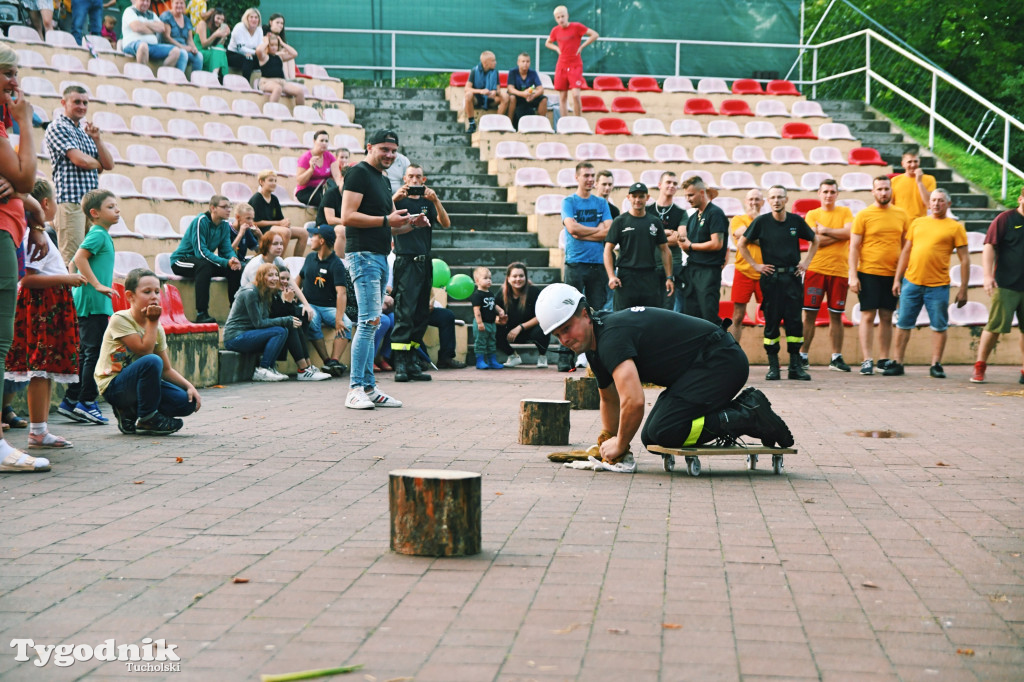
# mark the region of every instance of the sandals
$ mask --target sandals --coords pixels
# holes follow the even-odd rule
[[[33,457],[15,449],[5,458],[0,463],[0,473],[27,473],[46,472],[51,470],[49,459]]]
[[[2,414],[3,423],[4,423],[14,428],[27,428],[29,424],[28,420],[22,417],[19,417],[14,411],[12,407],[9,406],[3,409]]]
[[[56,436],[48,432],[41,434],[28,434],[28,449],[63,449],[72,448],[73,444],[60,436]]]

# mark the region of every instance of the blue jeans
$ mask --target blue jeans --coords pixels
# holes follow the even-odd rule
[[[185,51],[185,61],[186,63],[190,62],[193,71],[199,71],[203,70],[204,62],[204,56],[199,52],[193,53]],[[184,72],[184,66],[182,65],[178,68]],[[179,65],[181,61],[179,58]]]
[[[904,278],[902,282],[897,323],[899,329],[910,330],[915,328],[917,319],[922,307],[926,308],[929,318],[929,326],[936,332],[946,331],[948,324],[949,285],[930,287],[917,285]]]
[[[174,46],[166,43],[148,44],[149,58],[151,61],[156,60],[163,60],[169,55],[172,50],[178,49]],[[176,68],[184,72],[188,59],[188,53],[179,49],[179,56],[176,64]],[[126,55],[135,56],[139,46],[142,41],[136,41],[123,47],[123,51]]]
[[[71,6],[72,12],[72,32],[79,46],[83,43],[83,38],[86,33],[86,25],[88,21],[89,34],[100,35],[102,30],[103,8],[103,0],[72,0]]]
[[[229,341],[225,341],[225,349],[241,353],[262,353],[260,366],[268,369],[273,368],[287,341],[288,333],[284,327],[274,327],[249,330],[235,337]]]
[[[395,316],[393,312],[391,313],[383,313],[379,324],[374,335],[374,357],[379,354],[386,359],[390,359],[391,353],[390,335],[395,323],[394,320]]]
[[[307,335],[310,340],[317,340],[325,338],[321,328],[325,325],[338,329],[336,317],[336,307],[320,306],[310,304],[315,313],[314,317],[309,323],[309,327]],[[344,326],[350,330],[352,327],[352,322],[345,314],[343,317]],[[343,334],[344,338],[351,339],[351,331]]]
[[[137,359],[116,375],[108,385],[103,395],[108,404],[118,408],[122,413],[143,418],[151,417],[157,411],[169,417],[185,417],[195,412],[196,406],[183,388],[161,379],[164,369],[163,361],[160,356],[151,354]]]
[[[358,321],[351,348],[350,387],[374,388],[375,384],[373,361],[375,353],[375,332],[381,323],[383,298],[388,277],[388,267],[385,255],[364,251],[348,253],[349,268],[359,309]]]

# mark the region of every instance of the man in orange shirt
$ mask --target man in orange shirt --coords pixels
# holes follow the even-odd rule
[[[882,373],[887,376],[904,375],[903,362],[905,351],[922,306],[926,308],[934,337],[930,375],[934,378],[946,378],[941,363],[947,335],[950,276],[949,271],[950,255],[955,251],[959,258],[961,269],[961,280],[956,298],[957,308],[966,305],[970,268],[966,232],[963,225],[946,216],[951,202],[948,193],[941,188],[931,193],[929,203],[930,215],[912,221],[896,270],[893,293],[899,296],[899,315],[897,323],[895,360]]]
[[[930,195],[936,188],[936,182],[933,176],[925,174],[920,166],[920,159],[917,150],[904,152],[901,163],[905,173],[893,177],[891,181],[893,198],[892,203],[906,212],[912,221],[917,218],[927,215],[930,199]]]
[[[748,303],[753,295],[758,304],[762,303],[762,294],[760,286],[760,273],[737,252],[734,265],[734,274],[730,298],[733,305],[731,332],[738,343],[740,342]],[[751,222],[760,215],[764,200],[761,191],[757,189],[750,189],[745,198],[746,213],[732,217],[729,229],[735,243],[744,235]],[[758,265],[762,262],[760,245],[748,244],[748,250]]]
[[[861,375],[872,375],[874,371],[872,330],[877,312],[879,320],[879,340],[883,356],[877,366],[883,371],[889,364],[887,357],[891,348],[892,334],[892,316],[898,301],[892,290],[895,272],[910,220],[904,211],[892,205],[892,190],[889,178],[885,175],[874,178],[872,192],[875,201],[872,205],[860,211],[855,218],[851,234],[848,277],[849,290],[858,294],[861,310],[859,337],[863,358],[860,371]]]
[[[810,210],[804,219],[820,239],[819,249],[809,266],[804,278],[804,340],[801,350],[801,357],[805,367],[809,365],[808,358],[809,349],[814,337],[817,314],[826,296],[828,300],[829,326],[832,354],[829,368],[837,371],[850,372],[850,368],[841,357],[844,333],[842,315],[845,310],[848,285],[849,243],[853,219],[850,209],[844,206],[836,206],[838,187],[835,179],[828,179],[819,184],[818,197],[821,202],[821,208]]]

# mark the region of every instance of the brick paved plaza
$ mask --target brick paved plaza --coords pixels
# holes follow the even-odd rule
[[[827,680],[1024,680],[1024,513],[1022,400],[1016,367],[992,367],[987,385],[968,384],[969,367],[959,366],[943,382],[927,378],[927,368],[909,367],[907,377],[864,377],[813,369],[813,382],[764,382],[760,366],[751,375],[791,425],[801,454],[788,457],[784,476],[746,471],[741,458],[705,458],[700,478],[663,472],[660,458],[642,452],[635,476],[568,470],[545,459],[552,449],[516,445],[520,398],[561,398],[563,374],[535,369],[442,371],[431,384],[381,385],[406,402],[406,408],[364,413],[341,409],[348,383],[237,385],[203,391],[204,408],[177,435],[161,438],[119,436],[115,427],[73,426],[54,414],[51,430],[76,442],[72,451],[52,453],[53,472],[0,478],[3,511],[0,676],[5,680],[252,680],[262,674],[355,664],[366,668],[337,680],[481,681],[822,679]],[[390,553],[387,473],[410,466],[467,470],[483,474],[483,553],[465,559],[428,559]],[[88,661],[65,667],[18,662],[10,640],[30,638],[37,644],[139,643],[145,636],[177,646],[181,672],[129,672],[124,663]],[[573,412],[572,441],[588,445],[599,431],[597,411]],[[886,440],[847,435],[858,429],[893,429],[905,437]]]

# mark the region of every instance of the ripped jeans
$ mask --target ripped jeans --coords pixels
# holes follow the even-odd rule
[[[351,347],[350,388],[363,387],[372,389],[375,385],[373,366],[375,350],[375,335],[382,312],[383,299],[388,277],[388,268],[386,256],[368,251],[359,251],[347,253],[348,266],[359,310],[358,320]],[[377,319],[375,324],[369,323]]]

